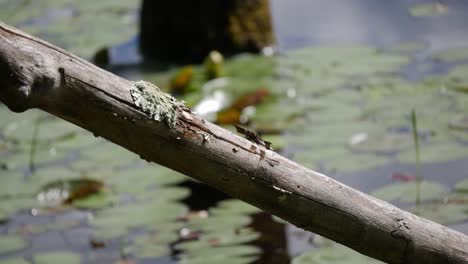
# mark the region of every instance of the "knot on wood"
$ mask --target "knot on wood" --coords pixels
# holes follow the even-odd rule
[[[0,100],[13,111],[18,112],[22,112],[28,109],[35,107],[36,98],[40,96],[49,95],[49,91],[58,84],[59,74],[55,69],[53,60],[45,57],[36,51],[31,51],[22,53],[14,46],[8,47],[11,53],[0,52]],[[27,49],[25,46],[21,49]]]

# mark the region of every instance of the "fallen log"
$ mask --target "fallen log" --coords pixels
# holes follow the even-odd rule
[[[245,139],[204,120],[197,116],[181,103],[161,91],[154,85],[144,82],[132,82],[116,76],[42,40],[0,23],[0,100],[13,111],[20,112],[32,108],[38,108],[65,119],[138,154],[145,160],[155,162],[181,172],[286,220],[304,229],[324,236],[347,246],[361,253],[389,263],[468,263],[468,237],[448,228],[417,216],[344,185],[324,175],[308,169],[277,154],[260,141]]]

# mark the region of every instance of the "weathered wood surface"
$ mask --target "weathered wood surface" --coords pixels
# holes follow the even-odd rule
[[[136,153],[146,160],[155,162],[181,172],[286,220],[300,227],[339,242],[364,254],[391,263],[468,263],[468,238],[460,233],[402,210],[396,207],[346,186],[326,176],[306,168],[285,158],[274,152],[201,119],[182,106],[177,108],[179,117],[174,128],[170,128],[164,123],[151,120],[135,104],[130,93],[133,83],[96,67],[90,63],[52,45],[0,23],[0,100],[12,110],[19,112],[32,108],[38,108],[65,119]]]

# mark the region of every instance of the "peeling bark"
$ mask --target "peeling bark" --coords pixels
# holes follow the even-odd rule
[[[465,235],[410,213],[344,185],[326,176],[303,167],[283,157],[262,145],[238,136],[198,117],[182,105],[176,105],[177,119],[174,127],[168,126],[163,120],[157,121],[135,104],[131,94],[133,83],[96,67],[90,63],[52,45],[0,23],[0,100],[12,110],[18,112],[33,108],[38,108],[65,119],[136,153],[146,160],[158,163],[183,173],[284,219],[302,228],[332,239],[366,255],[391,263],[468,263],[468,239]]]

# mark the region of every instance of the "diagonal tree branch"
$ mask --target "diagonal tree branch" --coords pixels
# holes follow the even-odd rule
[[[364,254],[391,263],[468,263],[468,236],[412,214],[346,186],[326,176],[303,167],[256,143],[240,137],[198,117],[183,105],[169,98],[152,85],[144,82],[131,82],[98,68],[90,63],[48,43],[0,23],[0,100],[13,111],[20,112],[32,108],[38,108],[65,119],[136,153],[146,160],[158,163],[183,173],[280,217],[300,227],[339,242]]]

